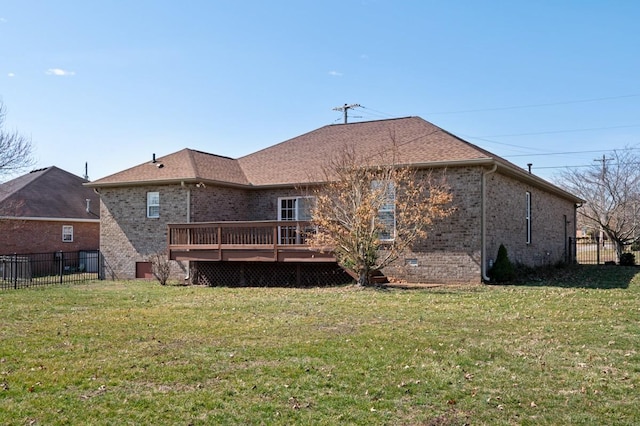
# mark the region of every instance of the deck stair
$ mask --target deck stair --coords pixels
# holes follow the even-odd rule
[[[379,285],[389,283],[388,278],[379,270],[377,270],[372,272],[370,279],[371,284]],[[349,275],[357,282],[359,278],[357,274],[350,270],[343,267],[342,269]]]

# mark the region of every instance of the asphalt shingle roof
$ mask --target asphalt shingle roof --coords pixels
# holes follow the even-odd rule
[[[87,184],[93,187],[153,184],[177,182],[206,182],[253,187],[288,186],[323,181],[323,169],[330,161],[346,149],[352,149],[370,164],[391,164],[428,166],[452,166],[470,163],[487,165],[498,164],[501,170],[578,202],[578,198],[511,163],[436,126],[419,117],[402,118],[345,124],[328,125],[237,159],[228,158],[189,149],[185,149],[157,159],[156,163],[148,162]]]
[[[219,182],[242,185],[250,184],[237,161],[230,158],[202,152],[185,148],[172,154],[162,157],[157,157],[155,163],[150,161],[103,178],[89,184],[89,186],[106,186],[114,184],[159,183],[173,181],[198,181],[198,180]]]
[[[441,163],[494,158],[491,154],[456,137],[419,117],[409,117],[398,119],[384,120],[347,124],[329,125],[237,159],[228,158],[193,150],[187,149],[156,159],[156,163],[148,162],[92,182],[88,186],[104,186],[176,181],[211,181],[239,185],[263,186],[276,185],[293,185],[317,180],[321,175],[322,167],[333,157],[346,148],[353,147],[364,157],[378,158],[382,161],[391,161],[391,155],[395,154],[395,163],[413,164]]]
[[[491,158],[490,154],[456,137],[434,125],[418,117],[344,124],[329,125],[241,158],[238,160],[248,179],[253,185],[291,184],[317,181],[322,175],[322,167],[332,158],[347,149],[354,148],[362,158],[383,162],[399,164],[419,164],[453,162]]]
[[[43,218],[70,219],[99,219],[99,196],[90,188],[82,186],[89,181],[53,166],[33,171],[0,185],[0,216]],[[90,212],[86,211],[86,199],[90,200]]]

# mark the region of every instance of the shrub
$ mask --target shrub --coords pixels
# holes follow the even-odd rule
[[[637,241],[637,240],[633,242],[630,247],[631,251],[640,251],[640,241]]]
[[[501,244],[498,251],[497,257],[495,262],[489,271],[489,277],[491,280],[499,283],[511,281],[515,278],[515,270],[513,265],[509,259],[507,251],[503,244]]]
[[[635,261],[635,256],[633,253],[627,252],[623,253],[620,257],[620,265],[623,266],[633,266],[636,264]]]
[[[170,262],[166,253],[164,252],[159,252],[151,255],[152,272],[155,277],[161,285],[166,285],[171,273]]]

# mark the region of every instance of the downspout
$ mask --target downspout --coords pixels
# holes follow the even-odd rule
[[[481,206],[482,210],[481,219],[481,269],[482,281],[486,283],[490,281],[487,270],[486,235],[486,212],[487,208],[486,193],[486,179],[488,175],[494,173],[497,169],[498,165],[494,164],[492,168],[482,173],[481,188]]]
[[[182,181],[181,184],[182,187],[186,188],[186,223],[190,223],[191,210],[190,205],[191,207],[191,193],[190,186],[186,185],[184,181]],[[190,278],[190,262],[186,260],[186,269],[187,271],[185,277],[185,282],[187,282]]]

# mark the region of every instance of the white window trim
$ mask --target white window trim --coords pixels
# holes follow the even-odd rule
[[[312,196],[292,196],[288,197],[278,197],[277,202],[277,213],[278,221],[310,221],[312,217],[304,218],[301,217],[300,200],[305,199],[316,199]],[[282,202],[287,200],[295,200],[293,213],[294,211],[294,217],[290,219],[282,219]],[[293,231],[291,227],[283,226],[278,226],[278,241],[281,245],[285,240],[289,241],[292,230]],[[295,244],[299,244],[302,243],[300,234],[296,231],[295,236]]]
[[[160,218],[160,196],[159,192],[155,191],[156,192],[147,192],[147,201],[146,214],[147,218]],[[157,214],[151,214],[151,208],[157,207]],[[153,203],[154,199],[157,199],[157,203]]]
[[[531,224],[531,192],[527,191],[526,194],[526,209],[525,213],[526,233],[526,244],[531,244],[532,239]]]
[[[278,221],[286,220],[299,221],[310,220],[310,218],[300,218],[301,209],[299,208],[300,204],[299,200],[304,199],[313,199],[316,197],[310,196],[292,196],[288,197],[278,197]],[[295,208],[294,213],[295,217],[292,219],[282,219],[282,211],[281,204],[283,200],[295,200]]]
[[[62,242],[73,242],[73,226],[71,225],[63,225],[62,228]]]
[[[378,209],[378,213],[377,217],[379,217],[381,213],[391,213],[393,218],[393,222],[392,227],[389,238],[379,238],[379,241],[384,242],[390,242],[395,240],[396,232],[396,220],[395,197],[396,189],[393,181],[389,181],[385,183],[390,186],[389,191],[392,191],[391,197]],[[372,187],[378,186],[382,184],[382,181],[376,180],[372,182]]]

